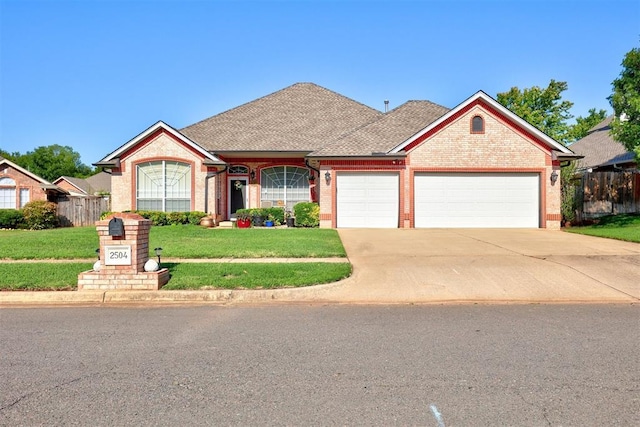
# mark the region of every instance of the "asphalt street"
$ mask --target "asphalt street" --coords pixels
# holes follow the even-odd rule
[[[635,304],[557,305],[467,305],[388,306],[300,305],[228,306],[0,308],[0,426],[61,425],[304,425],[537,426],[563,426],[640,425],[640,340],[640,312]]]

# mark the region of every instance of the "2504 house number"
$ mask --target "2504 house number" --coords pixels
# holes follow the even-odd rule
[[[117,245],[119,246],[105,246],[105,265],[131,265],[131,246]]]

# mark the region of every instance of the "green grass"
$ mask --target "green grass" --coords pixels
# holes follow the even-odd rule
[[[163,247],[163,257],[180,258],[219,258],[308,257],[346,257],[345,252],[337,232],[331,229],[282,228],[274,229],[207,229],[197,226],[196,225],[152,227],[150,234],[150,253],[156,247]],[[15,230],[0,230],[0,259],[66,259],[93,258],[100,242],[94,226],[35,231]]]
[[[168,284],[161,289],[167,290],[186,289],[265,289],[306,286],[337,281],[349,276],[351,272],[351,264],[345,263],[210,263],[167,263],[163,265],[170,270],[172,276]],[[0,290],[77,290],[77,277],[79,273],[93,268],[91,263],[0,263]]]
[[[197,226],[175,226],[152,227],[150,234],[150,254],[154,259],[153,248],[163,247],[163,258],[257,258],[346,257],[345,252],[337,232],[329,229],[280,228],[276,229],[207,229]],[[350,275],[351,267],[348,262],[340,263],[164,263],[173,276],[165,289],[247,289],[304,286],[337,281]],[[95,250],[100,245],[95,227],[84,227],[36,231],[12,230],[0,230],[0,259],[29,260],[45,260],[95,259]],[[77,289],[77,277],[80,272],[91,269],[93,263],[62,262],[4,263],[0,262],[0,290],[68,290]]]
[[[92,263],[5,263],[0,265],[0,290],[72,290],[77,289],[77,284],[78,274],[83,271],[92,269]]]
[[[188,289],[267,289],[306,286],[334,282],[347,277],[351,274],[351,265],[347,263],[285,263],[281,264],[263,263],[197,263],[170,263],[165,266],[170,270],[172,277],[168,284],[162,288],[167,290]]]
[[[597,224],[580,227],[573,227],[565,229],[568,232],[621,240],[640,243],[640,215],[623,214],[601,217]]]

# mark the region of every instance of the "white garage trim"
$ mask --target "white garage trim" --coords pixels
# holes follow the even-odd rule
[[[416,228],[538,228],[540,224],[540,173],[416,173],[414,180],[414,223]]]
[[[398,228],[399,219],[399,174],[382,172],[361,172],[356,173],[348,172],[338,172],[336,178],[336,207],[337,227],[342,228]]]

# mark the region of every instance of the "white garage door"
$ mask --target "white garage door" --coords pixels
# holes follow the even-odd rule
[[[337,197],[337,227],[352,228],[398,228],[399,199],[399,175],[394,173],[338,173],[336,185]]]
[[[538,228],[540,203],[539,190],[539,174],[533,173],[426,173],[415,175],[415,228],[422,228]]]

